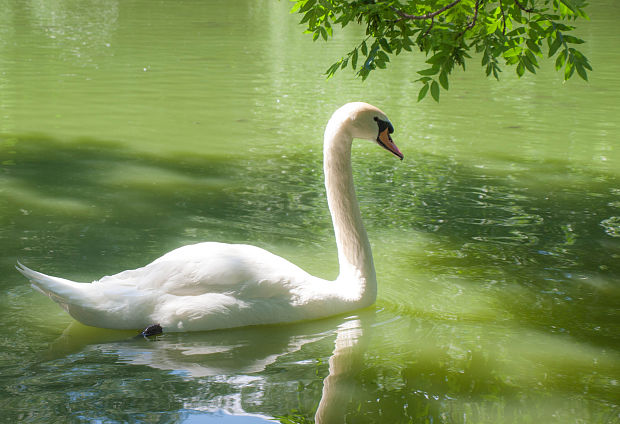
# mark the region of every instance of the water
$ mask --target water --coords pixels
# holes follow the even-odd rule
[[[620,421],[620,280],[620,156],[619,149],[620,83],[616,47],[620,9],[612,0],[591,5],[591,22],[581,25],[585,51],[595,68],[589,84],[576,80],[564,84],[548,63],[538,74],[518,80],[507,70],[500,83],[485,79],[472,62],[469,72],[457,74],[439,103],[416,103],[415,58],[401,58],[363,84],[345,72],[326,82],[321,73],[356,40],[356,30],[339,34],[334,43],[314,43],[300,31],[285,2],[48,1],[0,1],[0,268],[0,315],[4,330],[0,343],[1,421],[196,422],[259,423],[278,416],[281,422],[320,422],[417,423],[608,423]],[[350,100],[365,100],[386,110],[396,128],[394,139],[405,155],[403,163],[367,143],[355,143],[354,162],[358,195],[372,245],[380,284],[377,305],[356,314],[301,324],[185,334],[166,334],[155,343],[132,339],[133,333],[89,328],[76,323],[50,300],[33,291],[13,268],[17,259],[45,272],[85,282],[143,264],[180,245],[206,240],[257,244],[289,259],[314,274],[331,279],[338,273],[334,242],[322,188],[321,135],[331,111]]]

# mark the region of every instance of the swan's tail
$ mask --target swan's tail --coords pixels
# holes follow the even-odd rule
[[[48,296],[67,310],[69,305],[83,300],[87,296],[87,292],[90,284],[80,283],[57,277],[47,275],[33,270],[27,267],[18,261],[16,269],[28,279],[29,279],[33,288]]]
[[[98,327],[120,329],[133,329],[142,328],[148,324],[148,313],[141,313],[140,302],[132,302],[132,300],[140,299],[140,293],[136,290],[135,286],[129,285],[119,287],[114,285],[107,289],[96,283],[80,283],[57,277],[47,275],[33,270],[18,262],[16,268],[20,273],[30,280],[32,287],[48,296],[58,304],[75,319],[86,325]]]

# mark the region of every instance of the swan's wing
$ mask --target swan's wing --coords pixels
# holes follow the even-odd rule
[[[285,296],[289,293],[292,287],[308,279],[309,275],[298,267],[286,260],[263,249],[253,246],[216,243],[200,243],[179,248],[166,254],[145,267],[102,278],[96,284],[115,285],[131,285],[143,290],[153,290],[177,296],[198,296],[210,293],[231,294],[235,296],[250,298],[260,297],[267,298]]]

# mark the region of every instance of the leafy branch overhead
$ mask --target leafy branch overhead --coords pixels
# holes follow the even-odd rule
[[[584,11],[586,0],[391,0],[292,0],[295,4],[290,12],[304,15],[301,21],[315,40],[327,40],[333,36],[333,27],[355,23],[366,27],[365,36],[353,49],[329,67],[325,74],[330,78],[340,69],[350,67],[364,80],[373,70],[386,68],[391,58],[403,52],[418,50],[426,55],[426,67],[418,71],[421,87],[417,100],[423,99],[429,92],[435,100],[439,101],[440,89],[449,89],[449,78],[455,67],[464,68],[474,53],[479,57],[487,75],[498,79],[502,67],[513,66],[519,78],[527,71],[535,74],[541,59],[555,57],[556,70],[563,70],[564,80],[568,80],[575,72],[586,81],[592,69],[585,55],[576,47],[585,41],[569,34],[575,27],[569,24],[580,18],[589,19]]]

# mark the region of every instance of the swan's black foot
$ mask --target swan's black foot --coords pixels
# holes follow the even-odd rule
[[[138,336],[138,337],[142,336],[146,339],[147,337],[160,335],[163,334],[163,330],[161,326],[158,324],[152,324],[154,325],[150,325],[143,330]]]

